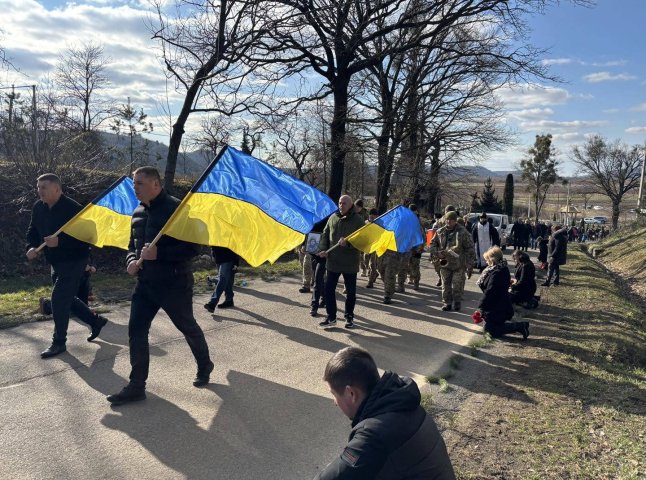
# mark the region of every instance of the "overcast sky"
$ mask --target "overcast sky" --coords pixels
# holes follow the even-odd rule
[[[517,145],[503,152],[494,152],[481,163],[494,170],[512,169],[539,133],[551,133],[564,163],[562,174],[575,173],[567,160],[572,145],[583,142],[587,135],[598,133],[610,139],[618,138],[629,144],[644,143],[646,139],[646,52],[642,33],[646,24],[646,0],[598,0],[595,8],[576,7],[563,0],[560,6],[548,9],[543,16],[528,17],[533,45],[550,50],[542,61],[550,65],[551,72],[563,79],[563,83],[530,87],[501,93],[507,112],[505,120],[518,134]],[[0,86],[37,84],[52,73],[57,57],[67,48],[90,40],[104,45],[106,55],[110,58],[109,75],[112,83],[107,93],[124,104],[129,95],[134,105],[143,107],[155,124],[155,139],[166,142],[169,122],[158,105],[165,102],[168,87],[176,109],[181,97],[173,94],[173,83],[167,84],[159,60],[157,47],[145,25],[150,9],[147,0],[89,0],[76,2],[21,0],[0,0],[0,28],[6,53],[21,73],[1,72]],[[194,125],[200,121],[196,116],[190,121]]]

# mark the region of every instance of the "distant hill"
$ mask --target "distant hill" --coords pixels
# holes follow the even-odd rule
[[[520,171],[512,170],[490,170],[482,166],[459,166],[451,169],[451,172],[459,176],[465,176],[483,178],[491,177],[492,179],[505,177],[511,172],[515,177],[520,177],[521,173]]]
[[[148,140],[137,135],[133,140],[133,148],[134,166],[151,165],[156,167],[163,172],[165,168],[168,149],[168,145],[155,140]],[[130,161],[130,137],[126,135],[118,135],[113,133],[101,132],[101,138],[105,146],[111,149],[110,155],[109,166],[116,170],[123,170],[126,174]],[[208,152],[200,150],[188,152],[179,151],[176,173],[180,175],[196,176],[202,173],[213,156]]]

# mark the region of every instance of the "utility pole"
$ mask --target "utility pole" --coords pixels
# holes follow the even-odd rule
[[[646,161],[646,147],[644,150],[644,156],[642,164],[640,183],[638,198],[638,207],[637,211],[639,216],[644,216],[646,213],[646,188],[644,184],[645,179]]]
[[[39,145],[38,124],[37,117],[38,109],[37,111],[36,92],[36,85],[32,85],[32,136],[34,156],[34,160],[37,162],[39,161]]]

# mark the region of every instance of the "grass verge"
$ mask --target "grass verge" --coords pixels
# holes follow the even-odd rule
[[[26,322],[42,320],[43,316],[38,313],[39,297],[48,297],[51,293],[51,278],[47,275],[33,275],[28,277],[16,277],[8,279],[0,279],[0,328],[5,328]],[[98,311],[103,312],[109,311],[111,304],[129,301],[131,292],[136,280],[126,274],[108,274],[100,271],[91,278],[93,290],[97,300],[92,306]],[[285,276],[299,274],[300,266],[297,259],[289,261],[277,262],[273,265],[264,264],[256,268],[245,265],[240,267],[236,276],[236,282],[239,287],[243,281],[254,279],[266,281],[276,281]],[[199,294],[212,292],[212,288],[207,285],[206,276],[215,274],[215,265],[209,260],[197,260],[195,264],[195,270],[194,274],[195,282],[194,293]]]
[[[531,337],[526,343],[518,339],[494,342],[488,350],[478,350],[477,357],[463,356],[463,367],[450,382],[456,392],[434,397],[434,408],[459,479],[637,479],[646,476],[646,338],[644,315],[635,299],[627,297],[603,268],[582,252],[574,251],[569,253],[568,264],[562,270],[562,286],[543,289],[541,306],[536,310],[518,312],[531,323]],[[451,396],[460,398],[447,408]],[[447,420],[442,414],[447,411],[453,412]]]

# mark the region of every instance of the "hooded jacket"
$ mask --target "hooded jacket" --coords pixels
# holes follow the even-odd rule
[[[567,256],[567,226],[553,232],[553,233],[550,239],[548,249],[548,257],[558,265],[565,265]]]
[[[443,440],[431,416],[420,406],[421,395],[416,383],[407,377],[401,377],[392,372],[385,372],[380,380],[360,406],[353,420],[348,443],[341,454],[317,476],[315,480],[349,479],[400,480],[420,480],[424,479],[451,480],[455,477]]]

